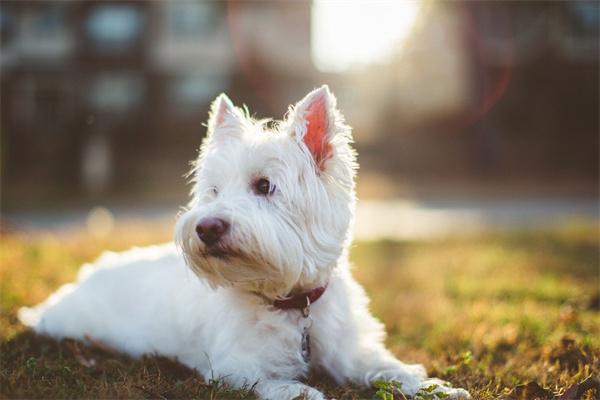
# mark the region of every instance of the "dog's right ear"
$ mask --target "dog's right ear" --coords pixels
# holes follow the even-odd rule
[[[207,136],[213,138],[222,134],[229,136],[233,136],[241,131],[245,118],[243,113],[239,108],[235,107],[231,100],[223,93],[221,93],[216,98],[211,105],[207,129],[208,127]]]
[[[331,92],[326,84],[319,88],[312,91],[290,109],[287,119],[290,124],[293,137],[307,149],[319,171],[325,170],[327,161],[334,156],[336,135],[338,144],[345,143],[345,139],[339,139],[347,134],[348,130],[344,123],[341,115],[337,109],[335,96]]]

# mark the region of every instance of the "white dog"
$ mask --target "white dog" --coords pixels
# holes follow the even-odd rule
[[[175,244],[104,254],[93,264],[82,267],[77,283],[65,285],[43,303],[20,312],[20,319],[37,331],[54,337],[91,338],[134,356],[150,353],[172,356],[209,379],[219,377],[235,387],[255,384],[255,392],[264,399],[323,398],[321,392],[298,381],[312,368],[326,373],[341,384],[349,382],[369,386],[376,380],[400,381],[402,392],[413,396],[426,386],[455,398],[469,398],[465,390],[451,388],[438,379],[427,379],[424,366],[400,363],[383,345],[384,329],[370,313],[364,289],[350,275],[348,255],[355,202],[354,181],[356,166],[350,131],[336,107],[336,100],[326,86],[314,90],[290,110],[285,120],[269,130],[266,121],[255,121],[222,94],[213,103],[206,137],[193,171],[193,199],[178,220],[175,233]]]

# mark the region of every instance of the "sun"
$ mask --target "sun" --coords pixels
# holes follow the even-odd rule
[[[312,56],[314,64],[319,70],[329,72],[342,72],[354,64],[385,63],[394,54],[394,50],[401,46],[415,22],[420,6],[419,1],[407,0],[385,1],[338,1],[314,0],[312,7]]]

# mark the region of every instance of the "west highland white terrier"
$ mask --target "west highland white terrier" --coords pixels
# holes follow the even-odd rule
[[[326,86],[312,91],[291,109],[284,120],[276,124],[254,120],[222,94],[212,103],[207,135],[193,169],[192,201],[177,220],[174,244],[135,249],[120,253],[105,253],[95,263],[83,265],[76,283],[65,285],[38,306],[20,311],[20,319],[37,332],[59,338],[92,339],[133,356],[155,353],[174,357],[206,378],[221,378],[234,387],[254,386],[256,393],[263,399],[323,398],[323,393],[299,381],[312,369],[326,373],[340,384],[371,385],[375,380],[399,381],[403,393],[413,396],[423,389],[432,387],[454,399],[470,398],[466,390],[454,388],[437,379],[428,379],[423,365],[401,363],[383,346],[384,328],[369,312],[367,295],[350,273],[348,255],[355,205],[356,154],[351,147],[351,132],[337,108],[335,98]]]

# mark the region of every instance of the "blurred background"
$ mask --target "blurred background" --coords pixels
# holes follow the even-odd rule
[[[288,107],[315,87],[328,83],[353,130],[360,164],[354,246],[349,251],[354,275],[370,294],[372,311],[387,326],[389,348],[407,362],[424,362],[431,374],[470,390],[475,399],[497,399],[525,384],[538,383],[556,393],[544,398],[557,398],[587,376],[600,376],[599,71],[600,2],[594,1],[184,1],[0,1],[0,398],[55,398],[208,397],[195,392],[204,387],[191,378],[191,387],[165,381],[169,368],[138,378],[130,364],[108,362],[114,355],[97,358],[107,373],[81,365],[81,353],[71,356],[67,347],[41,343],[17,321],[17,309],[42,301],[61,284],[73,280],[81,264],[90,261],[107,249],[116,251],[169,240],[179,208],[189,201],[185,175],[204,136],[209,103],[223,91],[238,105],[246,104],[256,117],[282,118]],[[329,392],[332,398],[351,397]]]
[[[179,206],[188,200],[184,176],[204,135],[209,103],[219,92],[227,92],[237,105],[246,104],[256,116],[282,118],[288,106],[315,87],[327,82],[337,96],[340,108],[353,128],[361,167],[358,184],[359,204],[356,229],[358,238],[408,238],[509,227],[530,228],[576,219],[597,224],[599,177],[599,5],[598,1],[546,2],[408,1],[380,2],[316,2],[263,1],[4,1],[0,2],[1,132],[1,200],[3,229],[57,229],[86,226],[98,235],[108,235],[116,221],[131,219],[172,222]]]

